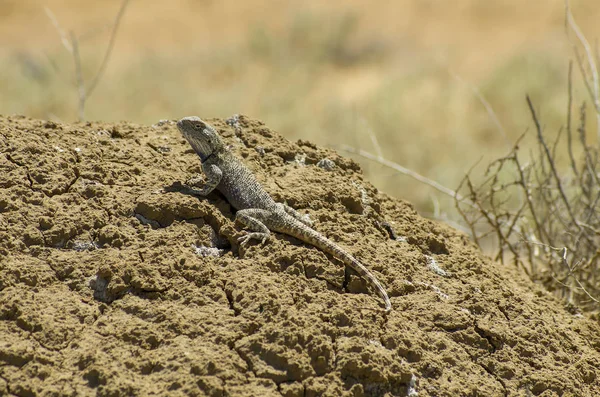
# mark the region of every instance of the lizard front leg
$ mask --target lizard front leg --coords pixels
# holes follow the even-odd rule
[[[206,181],[202,184],[202,179],[198,175],[186,181],[185,185],[189,193],[200,196],[206,196],[210,193],[217,187],[221,180],[223,174],[221,169],[217,165],[211,164],[209,165],[203,166],[203,170],[206,176]]]
[[[262,244],[270,237],[270,230],[265,224],[272,215],[270,211],[252,208],[250,209],[245,209],[237,211],[236,216],[236,220],[243,224],[247,228],[252,231],[237,240],[241,246],[245,245],[250,239],[260,240]]]

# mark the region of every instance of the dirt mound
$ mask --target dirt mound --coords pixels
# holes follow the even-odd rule
[[[518,275],[485,259],[463,234],[421,217],[405,202],[383,195],[362,178],[358,164],[307,142],[290,143],[257,121],[248,119],[210,120],[276,198],[310,215],[316,229],[352,252],[378,276],[390,294],[395,309],[386,316],[380,300],[358,276],[331,257],[292,238],[276,233],[266,245],[237,246],[242,230],[233,222],[234,211],[218,192],[203,200],[178,192],[179,182],[200,171],[200,163],[171,121],[151,126],[94,123],[67,125],[16,117],[1,117],[0,132],[0,395],[111,396],[135,395],[330,396],[527,396],[600,396],[600,326],[576,313],[567,311],[556,299]]]

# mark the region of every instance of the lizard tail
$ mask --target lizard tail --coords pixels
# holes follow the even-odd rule
[[[296,220],[293,221],[295,232],[293,234],[286,231],[286,233],[316,247],[340,260],[359,274],[363,278],[368,281],[385,303],[385,308],[386,312],[390,311],[392,307],[388,294],[377,278],[359,261],[345,250],[319,233]]]

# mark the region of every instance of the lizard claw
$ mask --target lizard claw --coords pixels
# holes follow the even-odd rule
[[[240,246],[243,247],[245,246],[250,238],[250,236],[248,234],[241,237],[237,240]]]
[[[194,175],[185,181],[185,185],[192,187],[199,187],[203,185],[203,178],[199,175]]]
[[[243,236],[238,239],[238,243],[243,247],[247,244],[249,240],[253,239],[260,240],[262,246],[268,239],[269,235],[265,233],[255,232],[251,232]]]

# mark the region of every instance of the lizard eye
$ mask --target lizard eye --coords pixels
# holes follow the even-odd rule
[[[195,123],[194,125],[194,129],[199,130],[203,129],[202,128],[202,124],[200,123]]]

